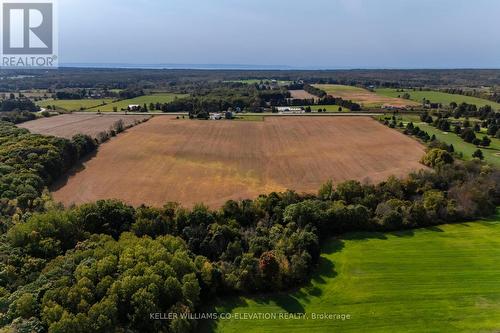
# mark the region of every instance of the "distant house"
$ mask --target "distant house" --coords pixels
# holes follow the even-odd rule
[[[140,105],[134,104],[130,104],[132,105],[128,105],[128,110],[135,111],[133,110],[138,110],[140,109]]]
[[[279,112],[277,113],[305,113],[305,111],[303,108],[299,107],[290,107],[286,106],[288,107],[278,107],[275,109]]]
[[[210,115],[210,119],[213,120],[221,120],[223,118],[222,114],[218,113],[214,113]]]
[[[407,108],[407,106],[395,105],[388,104],[384,104],[383,106],[382,104],[382,109],[389,110],[406,110]]]

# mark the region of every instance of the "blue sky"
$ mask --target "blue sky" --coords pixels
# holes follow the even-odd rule
[[[205,64],[238,64],[325,68],[440,68],[477,67],[500,68],[500,1],[493,0],[242,0],[59,0],[59,46],[60,60],[64,63]]]

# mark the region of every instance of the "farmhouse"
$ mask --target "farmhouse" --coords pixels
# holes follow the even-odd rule
[[[128,110],[138,110],[140,107],[140,105],[135,104],[131,104],[129,105],[128,106]]]
[[[406,110],[407,108],[406,106],[400,105],[384,104],[383,106],[382,104],[382,109],[389,110]]]
[[[213,113],[215,114],[211,114],[210,117],[211,120],[221,120],[222,118],[222,114],[218,113]]]
[[[290,107],[286,106],[288,107],[277,107],[277,111],[282,114],[283,113],[303,113],[305,112],[304,109],[303,109],[299,107]]]

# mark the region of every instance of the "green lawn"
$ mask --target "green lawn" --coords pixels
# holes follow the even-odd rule
[[[228,298],[216,306],[216,311],[232,313],[233,319],[202,323],[200,330],[204,332],[307,332],[480,332],[498,332],[500,328],[500,216],[490,220],[386,234],[379,233],[349,234],[338,240],[332,240],[325,246],[317,272],[309,285],[289,294],[280,294],[268,297]],[[233,318],[236,313],[289,313],[307,313],[308,319],[277,319],[237,320]],[[327,313],[350,314],[351,320],[312,320],[312,313]]]
[[[59,108],[63,109],[67,111],[77,111],[83,109],[87,109],[101,105],[105,103],[112,103],[112,99],[92,99],[70,100],[57,100],[50,99],[41,101],[35,103],[44,109],[49,105],[53,106],[54,105]]]
[[[419,116],[405,116],[398,119],[398,123],[402,120],[405,124],[410,121],[412,122],[421,129],[427,132],[430,136],[435,135],[437,139],[448,144],[453,144],[455,151],[462,153],[465,160],[470,160],[474,151],[475,151],[479,148],[474,145],[466,142],[457,135],[451,132],[444,132],[426,123],[420,121]],[[491,141],[491,145],[486,148],[481,147],[486,162],[487,162],[500,168],[500,140],[495,138],[490,137]],[[476,134],[477,137],[482,138],[482,135],[487,135],[484,133],[482,134]]]
[[[339,112],[338,109],[339,109],[339,105],[312,105],[314,106],[310,106],[312,110],[312,111],[316,111],[321,108],[322,109],[326,109],[328,113],[329,112]],[[342,112],[350,112],[350,110],[344,107],[342,107]],[[305,108],[308,106],[301,106]]]
[[[176,98],[180,98],[188,96],[186,95],[170,93],[157,93],[154,94],[142,96],[136,98],[118,101],[119,102],[110,103],[104,106],[96,107],[89,109],[91,111],[95,111],[99,110],[105,112],[109,112],[113,111],[113,108],[116,107],[118,111],[125,109],[130,105],[140,105],[147,104],[148,108],[150,103],[167,103],[172,102]]]
[[[414,91],[411,89],[406,89],[405,92],[399,92],[395,89],[385,88],[376,89],[376,93],[387,97],[395,97],[402,96],[406,92],[410,94],[410,99],[417,102],[421,102],[424,98],[429,100],[434,103],[440,103],[444,105],[448,105],[452,102],[455,102],[459,104],[463,102],[470,104],[474,104],[479,107],[486,105],[490,105],[497,110],[500,110],[500,104],[487,100],[479,98],[446,93],[434,91]]]

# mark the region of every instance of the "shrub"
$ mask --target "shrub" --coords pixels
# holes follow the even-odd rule
[[[426,155],[422,158],[421,163],[429,167],[435,168],[436,167],[442,166],[448,164],[452,164],[454,160],[452,156],[448,151],[436,148],[435,148],[426,153]]]
[[[483,160],[484,158],[484,156],[482,150],[478,149],[472,154],[473,159],[474,158],[478,158],[476,159]]]

